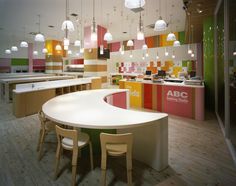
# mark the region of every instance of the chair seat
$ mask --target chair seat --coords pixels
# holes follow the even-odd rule
[[[88,145],[89,139],[89,135],[85,133],[80,132],[78,135],[78,147],[80,148],[86,145],[87,143]],[[69,149],[73,149],[73,140],[69,138],[66,138],[66,137],[62,139],[62,146],[65,148]]]
[[[109,155],[115,156],[119,156],[125,154],[126,154],[127,150],[127,144],[106,144],[106,148]]]

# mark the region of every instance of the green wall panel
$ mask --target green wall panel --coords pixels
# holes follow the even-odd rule
[[[13,58],[15,59],[11,59],[11,65],[14,66],[27,66],[28,64],[28,59],[20,58]]]
[[[206,108],[211,109],[209,110],[214,110],[215,94],[215,88],[214,83],[215,85],[214,76],[214,28],[214,21],[213,17],[207,17],[209,18],[205,18],[203,24],[203,51],[204,57],[203,55],[204,63],[204,70],[205,90],[205,97],[206,103],[205,101]]]
[[[179,40],[181,45],[184,44],[185,44],[185,32],[183,31],[181,32],[179,32]]]

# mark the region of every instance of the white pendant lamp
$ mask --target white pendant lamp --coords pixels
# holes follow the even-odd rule
[[[192,58],[196,55],[192,52],[191,55]]]
[[[124,45],[122,43],[121,46],[119,50],[122,56],[123,54],[124,56]]]
[[[155,23],[154,31],[163,31],[167,29],[167,25],[165,21],[161,19],[163,18],[161,17],[160,16],[159,21],[158,19]]]
[[[188,45],[188,54],[192,54],[193,51],[192,50],[190,45]]]
[[[60,51],[62,50],[62,48],[60,44],[57,44],[55,48],[55,50]]]
[[[25,41],[21,41],[20,46],[22,48],[27,48],[28,47],[28,43]]]
[[[39,31],[35,36],[34,40],[37,42],[44,42],[45,40],[44,36],[40,31],[40,15],[38,15],[39,21],[38,23],[39,27]]]
[[[148,50],[145,55],[146,57],[150,57],[149,56]]]
[[[113,38],[111,32],[110,34],[109,29],[107,29],[107,31],[104,36],[104,40],[107,41],[112,41]],[[109,14],[107,14],[107,28],[109,28]]]
[[[69,46],[70,41],[69,40],[68,38],[64,38],[63,43],[64,46]]]
[[[48,52],[47,48],[43,48],[42,51],[43,54],[49,53]]]
[[[81,47],[80,49],[80,53],[84,53],[84,48]]]
[[[104,36],[104,40],[107,41],[112,41],[113,39],[112,35],[109,31],[108,29]]]
[[[135,46],[134,45],[133,40],[128,40],[127,45],[129,47]]]
[[[104,46],[102,45],[100,45],[100,55],[103,55],[104,53]]]
[[[132,58],[133,58],[132,50],[130,50],[130,54],[129,57]]]
[[[142,44],[142,49],[145,50],[149,49],[148,48],[148,47],[145,43],[143,46]]]
[[[140,16],[138,28],[137,33],[137,40],[144,40],[143,24],[142,21],[141,17],[141,13],[140,11]]]
[[[91,41],[97,41],[97,36],[96,27],[95,16],[94,18],[95,14],[95,0],[93,0],[93,19],[91,31]]]
[[[75,40],[74,45],[75,46],[79,47],[81,44],[80,40]]]
[[[11,54],[11,50],[10,49],[6,49],[5,52],[5,54]]]
[[[166,47],[165,50],[165,56],[168,56],[169,54],[168,50],[167,49]]]
[[[18,47],[16,46],[12,46],[11,49],[11,51],[15,52],[18,51]]]
[[[68,50],[67,54],[70,55],[72,54],[72,51],[70,50]]]
[[[174,40],[173,46],[176,47],[180,46],[180,41],[176,40],[175,42]]]
[[[70,21],[69,16],[69,0],[66,0],[66,19],[67,20],[63,21],[61,28],[63,31],[68,31],[73,32],[74,30],[74,26],[72,21]]]
[[[170,32],[167,36],[167,41],[175,41],[176,39],[176,37],[174,33]]]
[[[65,45],[64,44],[64,48],[63,46],[64,50],[68,50],[69,48],[69,46]]]
[[[156,54],[156,59],[158,60],[159,59],[158,50]]]
[[[172,57],[174,60],[176,56],[175,57],[175,52],[173,50]]]
[[[38,51],[33,51],[33,55],[37,56],[38,55]]]
[[[125,7],[131,9],[142,7],[145,5],[145,0],[125,0]]]

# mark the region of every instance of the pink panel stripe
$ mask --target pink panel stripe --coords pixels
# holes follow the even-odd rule
[[[9,58],[0,58],[0,66],[3,67],[10,67],[11,65],[11,59]]]
[[[145,40],[139,40],[135,39],[134,42],[134,49],[141,49],[143,45],[145,42]]]

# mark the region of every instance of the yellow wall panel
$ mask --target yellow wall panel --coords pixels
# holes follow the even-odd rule
[[[129,89],[130,90],[129,95],[130,93],[130,106],[136,108],[142,108],[143,90],[143,85],[142,83],[130,82],[125,82],[125,89]]]

